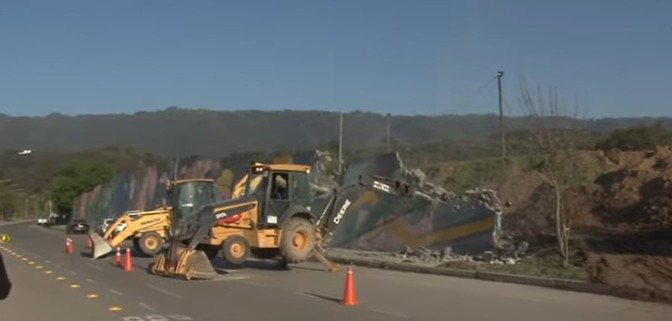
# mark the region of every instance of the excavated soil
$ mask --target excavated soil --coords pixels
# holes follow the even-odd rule
[[[573,242],[586,257],[590,278],[595,282],[644,290],[647,298],[672,300],[672,149],[660,148],[653,152],[595,152],[590,155],[600,165],[599,173],[591,183],[565,191],[563,204],[572,218]],[[534,173],[525,173],[511,179],[498,190],[502,203],[510,205],[504,209],[505,216],[504,225],[505,230],[531,243],[531,248],[547,248],[554,245],[555,224],[554,217],[555,200],[553,189]]]

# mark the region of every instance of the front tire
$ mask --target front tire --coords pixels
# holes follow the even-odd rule
[[[142,252],[147,255],[154,256],[160,252],[162,248],[164,242],[162,237],[158,233],[154,232],[148,232],[141,235],[139,239],[139,246]]]
[[[237,265],[242,265],[247,259],[250,253],[250,246],[247,240],[243,237],[239,235],[232,235],[225,240],[222,245],[222,253],[225,259],[230,263]]]

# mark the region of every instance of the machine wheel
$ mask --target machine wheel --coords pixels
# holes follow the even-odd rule
[[[279,255],[280,255],[280,253],[279,249],[275,248],[251,248],[251,254],[255,257],[261,259],[272,259]]]
[[[316,245],[316,235],[313,225],[306,219],[298,217],[293,217],[285,225],[282,231],[280,246],[280,251],[282,255],[288,263],[300,263],[306,261]]]
[[[140,248],[142,252],[148,255],[153,256],[159,253],[161,250],[164,242],[162,238],[158,233],[154,232],[148,232],[141,235],[138,242]]]
[[[232,235],[225,240],[222,245],[222,252],[225,259],[229,262],[236,265],[240,265],[244,263],[247,259],[250,252],[250,248],[249,244],[245,238],[239,235]]]

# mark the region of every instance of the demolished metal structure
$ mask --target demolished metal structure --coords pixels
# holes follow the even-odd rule
[[[351,184],[362,174],[384,177],[410,185],[414,189],[412,198],[400,198],[373,191],[362,192],[352,206],[359,210],[359,215],[352,215],[343,220],[339,229],[330,245],[338,248],[395,252],[425,248],[435,251],[442,251],[449,246],[454,253],[471,254],[494,250],[501,233],[501,218],[502,212],[496,192],[492,190],[472,190],[460,195],[455,194],[427,181],[423,172],[418,169],[409,169],[404,166],[398,153],[388,153],[351,160],[341,180],[343,185]]]

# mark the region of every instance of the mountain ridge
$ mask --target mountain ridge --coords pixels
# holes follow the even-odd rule
[[[267,111],[257,110],[220,111],[204,109],[171,107],[160,111],[140,111],[133,114],[114,114],[66,115],[54,113],[45,116],[17,117],[0,114],[0,149],[27,149],[71,152],[116,145],[130,146],[148,152],[170,157],[197,155],[221,157],[235,153],[268,152],[283,150],[304,150],[332,144],[338,140],[339,112],[294,110]],[[470,114],[466,115],[391,115],[391,135],[396,144],[411,145],[452,140],[464,140],[488,138],[497,135],[499,129],[498,116],[494,114]],[[358,111],[344,113],[344,147],[351,149],[362,149],[380,146],[386,142],[386,114]],[[665,126],[672,126],[672,117],[642,117],[638,118],[600,118],[583,120],[590,131],[602,133],[628,127],[659,123]],[[505,117],[505,128],[512,131],[530,128],[530,119],[526,117]]]

